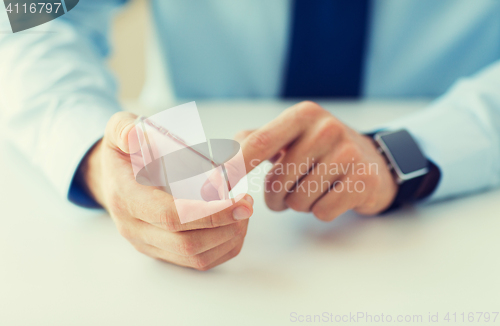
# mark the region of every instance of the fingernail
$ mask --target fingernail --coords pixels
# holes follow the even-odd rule
[[[246,195],[245,198],[246,202],[247,200],[252,206],[254,203],[254,201],[252,197],[248,195]]]
[[[250,216],[250,211],[244,207],[240,206],[233,210],[233,216],[235,220],[239,220],[248,219]]]

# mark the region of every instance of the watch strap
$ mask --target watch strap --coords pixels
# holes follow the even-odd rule
[[[409,180],[402,182],[399,186],[396,196],[390,206],[380,214],[387,213],[402,206],[425,198],[431,195],[438,186],[441,176],[441,172],[437,165],[430,160],[428,158],[427,161],[429,172],[425,174]],[[365,135],[373,139],[380,130],[375,132],[366,134]],[[385,152],[381,154],[385,156]]]
[[[390,206],[384,211],[381,213],[385,213],[393,210],[399,208],[405,204],[407,204],[416,201],[417,199],[415,196],[424,180],[427,174],[426,174],[404,182],[400,184],[395,198]]]

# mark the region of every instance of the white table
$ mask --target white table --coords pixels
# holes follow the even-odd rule
[[[50,184],[7,143],[2,140],[0,147],[0,201],[1,205],[0,248],[0,325],[293,325],[293,316],[330,313],[334,316],[367,311],[375,319],[390,314],[394,322],[398,315],[422,315],[424,325],[437,312],[440,323],[460,325],[461,313],[500,311],[500,191],[494,191],[446,202],[404,210],[384,217],[362,217],[349,213],[328,224],[318,221],[311,215],[291,212],[273,213],[264,206],[262,195],[251,187],[250,192],[257,201],[244,247],[240,255],[229,262],[208,272],[199,272],[160,262],[139,254],[118,234],[111,219],[104,213],[74,207],[57,196]],[[231,137],[240,129],[257,127],[279,114],[288,104],[277,102],[197,102],[208,138]],[[413,102],[325,103],[325,107],[355,128],[368,129],[393,118],[413,112],[425,105],[425,101]],[[447,312],[451,313],[451,323],[443,322]],[[500,315],[495,322],[487,325],[500,325]],[[458,320],[453,322],[454,311]]]

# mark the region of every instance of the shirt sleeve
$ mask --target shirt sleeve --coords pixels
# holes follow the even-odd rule
[[[81,1],[74,9],[57,19],[26,31],[15,33],[0,33],[0,119],[3,134],[35,165],[43,171],[61,196],[68,197],[70,186],[77,167],[89,148],[102,137],[108,120],[116,112],[121,111],[116,95],[116,84],[105,64],[105,59],[109,52],[108,35],[109,27],[113,12],[124,1],[97,0]],[[0,10],[0,30],[9,32],[10,26],[6,11]]]
[[[422,111],[391,123],[386,128],[390,130],[405,128],[414,136],[428,158],[439,166],[441,173],[441,179],[436,189],[429,199],[430,201],[463,195],[499,186],[500,182],[500,60],[473,76],[459,80],[453,85],[449,91]]]

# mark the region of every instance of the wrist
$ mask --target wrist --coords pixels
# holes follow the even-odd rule
[[[369,164],[377,164],[377,168],[375,173],[369,176],[377,181],[373,182],[368,183],[373,186],[369,189],[370,193],[364,203],[354,210],[365,215],[371,215],[378,214],[386,209],[391,205],[398,192],[398,185],[393,175],[385,156],[378,151],[377,144],[372,140],[374,139],[362,134],[364,146]]]
[[[383,163],[381,167],[381,183],[384,190],[377,189],[379,190],[377,192],[380,197],[381,195],[382,204],[379,208],[377,214],[383,211],[389,207],[393,202],[397,195],[399,190],[399,185],[395,176],[391,168],[390,163],[387,159],[378,149],[375,142],[372,141],[372,145],[374,146],[378,156]]]

